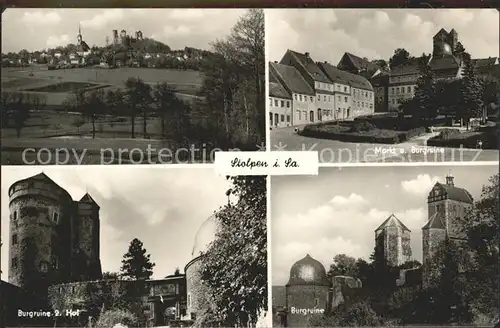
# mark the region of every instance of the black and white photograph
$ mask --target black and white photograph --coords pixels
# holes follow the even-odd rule
[[[500,89],[499,40],[499,12],[495,9],[381,9],[266,9],[266,45],[268,52],[269,77],[268,118],[270,126],[271,151],[319,151],[319,161],[324,163],[379,162],[436,162],[499,161],[497,125]]]
[[[465,166],[443,166],[421,167],[374,167],[320,168],[318,176],[272,176],[270,197],[272,297],[273,327],[326,327],[463,326],[492,327],[499,322],[499,202],[499,178],[497,165]]]
[[[269,327],[267,311],[268,297],[266,177],[258,176],[219,177],[212,169],[159,168],[155,166],[85,166],[75,170],[67,166],[2,166],[1,199],[1,318],[2,326],[21,327]]]
[[[2,85],[1,110],[2,165],[87,164],[164,164],[213,162],[215,151],[235,149],[245,151],[264,150],[266,137],[264,29],[264,13],[262,9],[119,9],[40,9],[8,8],[2,14]]]

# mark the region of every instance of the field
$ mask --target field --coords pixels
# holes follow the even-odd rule
[[[80,148],[91,149],[108,144],[113,139],[130,148],[138,147],[142,148],[145,144],[153,143],[162,136],[159,118],[148,118],[147,125],[147,134],[143,134],[143,120],[138,116],[135,122],[135,139],[131,138],[131,125],[129,117],[111,117],[107,116],[99,117],[95,124],[96,130],[95,139],[92,140],[92,124],[87,122],[83,124],[81,115],[77,113],[67,113],[63,105],[65,101],[75,96],[75,91],[82,90],[88,91],[99,88],[106,90],[111,89],[124,88],[124,83],[129,77],[140,78],[149,85],[165,82],[176,88],[178,97],[188,103],[198,98],[197,94],[203,82],[203,74],[196,71],[138,68],[119,68],[115,69],[91,68],[81,68],[54,70],[48,70],[46,66],[32,66],[25,68],[2,68],[2,93],[22,92],[41,98],[46,105],[43,111],[32,112],[21,133],[20,140],[14,128],[2,129],[1,133],[2,141],[2,155],[10,155],[17,158],[24,147],[46,145],[46,148],[63,147],[69,142],[78,143]],[[161,143],[169,143],[169,140],[162,140]],[[145,138],[149,140],[140,140]]]

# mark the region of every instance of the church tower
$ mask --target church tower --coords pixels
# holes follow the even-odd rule
[[[467,213],[473,203],[473,198],[467,190],[455,186],[454,177],[450,174],[446,176],[446,183],[444,184],[437,182],[431,190],[428,196],[428,223],[422,228],[423,248],[423,280],[424,286],[428,286],[438,275],[435,265],[439,259],[433,259],[434,255],[447,237],[452,241],[457,241],[464,240],[465,236],[462,230],[461,222]]]
[[[81,31],[81,27],[79,24],[79,31],[77,37],[77,44],[80,45],[81,45],[81,44],[83,40]]]
[[[410,260],[412,255],[410,241],[410,236],[411,232],[393,213],[375,230],[375,237],[376,249],[383,253],[384,257],[389,265],[395,267],[400,265]]]

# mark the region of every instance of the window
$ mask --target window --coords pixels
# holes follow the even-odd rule
[[[401,89],[401,93],[404,94],[405,93],[405,89],[403,86]]]
[[[410,93],[411,93],[411,86],[408,86],[407,88],[407,92]]]
[[[314,97],[310,96],[310,102],[313,102],[313,98]]]
[[[18,265],[18,261],[17,257],[13,257],[11,261],[11,268],[16,269]]]
[[[398,86],[396,89],[396,94],[399,94],[400,93],[400,89]]]
[[[341,96],[338,96],[338,100],[340,103],[341,99]]]
[[[319,94],[317,97],[318,102],[319,101],[321,100],[321,96]]]
[[[391,88],[391,94],[392,94],[396,93],[394,92],[394,88]]]
[[[41,262],[40,265],[40,270],[45,273],[48,272],[48,266],[46,262]]]
[[[290,101],[287,101],[287,108],[290,108]]]
[[[298,100],[297,94],[294,94],[295,101],[296,100]]]
[[[302,101],[303,101],[302,95],[299,95],[299,100]]]
[[[275,99],[274,102],[274,106],[277,107],[278,107],[278,100]]]
[[[17,234],[13,234],[12,237],[12,245],[16,245],[18,242]]]
[[[331,96],[328,96],[328,101],[331,102]]]
[[[17,211],[18,210],[14,211],[13,216],[13,220],[17,220]]]
[[[272,98],[269,98],[270,104],[271,107],[272,105]]]
[[[281,117],[281,122],[284,122],[285,118],[285,115],[281,114],[280,119]]]
[[[348,102],[348,98],[346,97],[344,97],[344,101],[347,103]]]
[[[325,96],[324,94],[324,100],[326,103],[327,98],[326,94]]]
[[[315,298],[315,303],[314,307],[320,306],[319,305],[319,298]]]
[[[59,213],[54,213],[53,216],[53,220],[56,224],[58,221],[58,217],[59,219],[58,214]]]
[[[192,294],[188,293],[187,298],[187,307],[190,308],[191,306],[191,295]]]
[[[281,107],[285,107],[285,103],[282,99],[281,102]]]
[[[344,92],[347,92],[347,88],[348,87],[344,86]]]
[[[396,104],[395,99],[392,99],[392,104]]]
[[[368,96],[368,92],[365,92],[365,98],[369,97]]]
[[[291,118],[290,115],[287,115],[286,118],[287,118],[287,122],[290,123],[291,122]]]

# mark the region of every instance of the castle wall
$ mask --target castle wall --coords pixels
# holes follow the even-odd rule
[[[63,239],[58,238],[59,229],[68,222],[68,207],[67,198],[64,192],[56,187],[42,182],[23,181],[11,187],[9,208],[10,212],[9,261],[9,282],[15,285],[37,293],[43,293],[48,285],[62,279],[60,273],[67,269],[64,251],[68,248]]]
[[[286,286],[287,318],[287,324],[291,327],[307,327],[312,318],[322,316],[329,309],[330,301],[329,296],[330,290],[330,286],[300,285]],[[307,310],[318,310],[313,313],[309,313],[305,314],[302,312]]]
[[[206,307],[209,301],[205,299],[206,295],[205,287],[202,283],[200,270],[201,264],[201,258],[199,257],[187,264],[185,269],[186,279],[187,303],[187,309],[186,314],[189,320],[194,320],[197,314]]]

